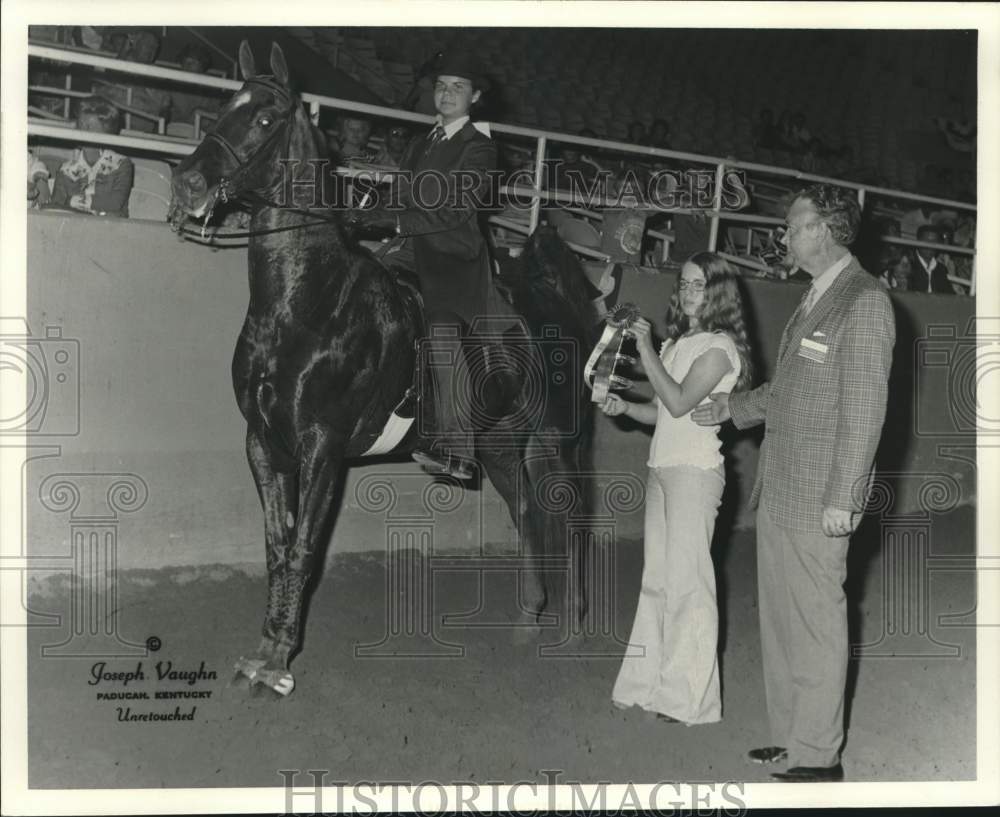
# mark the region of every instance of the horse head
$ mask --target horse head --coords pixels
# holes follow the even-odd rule
[[[295,129],[311,130],[309,119],[300,101],[289,88],[287,63],[279,45],[272,44],[270,59],[271,75],[256,74],[253,54],[247,42],[242,41],[239,51],[239,63],[244,83],[222,110],[215,125],[195,151],[173,170],[171,220],[175,225],[186,216],[208,217],[218,200],[224,202],[251,193],[269,201],[278,195],[285,180],[279,158],[290,158],[290,145]]]

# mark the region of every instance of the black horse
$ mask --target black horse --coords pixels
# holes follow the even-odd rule
[[[236,677],[263,691],[286,695],[295,687],[288,661],[300,645],[305,592],[334,516],[333,499],[346,462],[367,452],[413,385],[424,327],[420,294],[351,240],[335,211],[314,206],[313,192],[292,187],[286,168],[327,156],[324,139],[290,88],[282,49],[272,44],[271,75],[257,75],[249,47],[244,41],[238,54],[244,81],[200,146],[173,171],[172,220],[177,228],[186,217],[208,218],[217,201],[240,197],[250,202],[249,307],[231,365],[236,398],[247,424],[246,451],[264,511],[268,592],[262,639],[254,656],[238,661]],[[524,273],[508,275],[501,290],[519,313],[524,332],[509,329],[484,347],[478,380],[489,380],[492,403],[474,410],[477,458],[507,504],[520,533],[523,554],[522,624],[535,629],[548,600],[545,580],[533,557],[558,552],[565,517],[581,499],[579,476],[582,453],[588,448],[591,411],[581,373],[591,337],[590,287],[574,257],[554,234],[536,235],[525,255]],[[572,613],[582,618],[586,601],[576,592]],[[551,500],[571,494],[573,502]]]

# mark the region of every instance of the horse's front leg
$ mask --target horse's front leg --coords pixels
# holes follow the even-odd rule
[[[294,687],[294,679],[289,667],[291,656],[301,646],[303,613],[307,587],[315,568],[320,543],[328,530],[336,481],[340,476],[344,445],[343,440],[326,428],[315,427],[303,435],[300,446],[300,467],[298,479],[298,507],[296,511],[294,538],[285,554],[279,600],[274,609],[269,611],[269,625],[274,648],[269,660],[256,673],[255,681],[282,696],[289,694]]]
[[[238,685],[246,681],[253,682],[257,673],[273,656],[277,647],[277,634],[275,623],[282,604],[286,560],[295,537],[295,517],[298,507],[298,475],[277,472],[258,434],[252,429],[248,429],[246,440],[246,454],[257,488],[264,514],[268,595],[261,642],[256,652],[248,657],[241,657],[235,667],[234,683]]]

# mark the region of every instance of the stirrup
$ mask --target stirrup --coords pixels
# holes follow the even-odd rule
[[[427,472],[434,475],[448,475],[462,480],[472,479],[473,471],[469,461],[447,453],[442,454],[434,453],[424,450],[414,450],[410,456]]]

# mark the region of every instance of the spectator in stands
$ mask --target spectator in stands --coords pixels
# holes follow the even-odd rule
[[[869,241],[863,243],[869,245],[874,244],[865,255],[867,263],[866,269],[872,270],[887,287],[891,289],[902,288],[898,284],[894,273],[905,253],[901,245],[879,240],[875,242]],[[898,220],[889,218],[882,220],[878,225],[878,239],[889,237],[894,238],[900,237],[900,225]],[[860,234],[855,246],[855,252],[861,258],[863,248]]]
[[[144,29],[132,30],[115,28],[108,30],[103,43],[105,49],[114,51],[120,59],[133,61],[144,64],[150,64],[154,63],[159,53],[161,42],[160,36],[153,31]]]
[[[107,47],[108,27],[102,26],[74,26],[71,32],[71,43],[77,46],[97,51]]]
[[[201,74],[205,73],[211,68],[212,62],[212,54],[208,48],[195,44],[189,43],[182,48],[177,57],[177,61],[180,65],[180,69],[188,72]]]
[[[902,255],[899,260],[893,264],[884,268],[878,276],[879,282],[885,290],[905,290],[909,288],[909,280],[910,268],[909,259]]]
[[[387,129],[384,144],[374,158],[373,163],[379,165],[396,168],[398,167],[410,138],[410,130],[402,124],[394,124]]]
[[[51,204],[97,215],[128,217],[128,203],[134,176],[134,167],[129,159],[110,149],[88,143],[77,148],[72,157],[62,164],[54,181]],[[79,130],[116,135],[121,129],[120,114],[116,107],[100,97],[91,97],[81,101],[77,124]]]
[[[911,290],[930,293],[951,293],[955,291],[948,279],[948,271],[947,266],[940,252],[931,248],[917,247],[913,253],[911,260],[912,271]],[[924,224],[917,230],[917,240],[942,244],[944,239],[940,228],[930,224]]]
[[[864,268],[870,270],[886,289],[907,289],[910,266],[906,254],[900,245],[880,240],[887,237],[899,237],[900,233],[899,221],[888,218],[879,221],[875,226],[878,235],[869,238],[864,234],[873,232],[864,230],[864,218],[854,247],[855,253],[863,262]],[[905,260],[905,265],[900,264]]]
[[[657,118],[652,122],[649,134],[649,142],[650,146],[666,150],[670,148],[670,127],[668,122],[661,118]]]
[[[375,157],[375,153],[368,148],[368,142],[372,129],[372,125],[370,121],[364,118],[348,114],[340,118],[337,134],[330,141],[331,151],[335,153],[341,162],[347,162],[352,160],[370,163]]]
[[[220,98],[190,92],[186,90],[196,86],[182,86],[185,90],[170,92],[167,104],[167,120],[172,123],[194,124],[197,112],[215,113],[220,107]],[[177,56],[181,70],[204,75],[211,68],[212,60],[211,52],[206,48],[188,43]]]
[[[45,163],[35,156],[29,147],[27,157],[27,199],[30,207],[37,208],[43,206],[49,202],[50,198],[49,179],[50,175]]]

